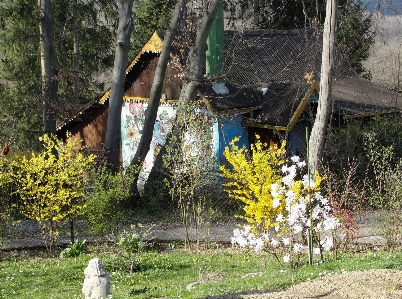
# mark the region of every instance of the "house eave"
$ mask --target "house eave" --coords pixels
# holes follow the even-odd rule
[[[245,127],[254,127],[268,129],[282,131],[288,131],[288,128],[283,126],[270,125],[266,124],[250,123],[243,123],[241,124]]]
[[[259,109],[263,108],[262,107],[261,105],[249,107],[235,109],[220,111],[213,109],[208,100],[208,97],[202,97],[202,98],[201,102],[205,104],[207,107],[213,114],[221,116],[238,114],[242,114],[246,113]],[[202,96],[200,93],[199,94]]]

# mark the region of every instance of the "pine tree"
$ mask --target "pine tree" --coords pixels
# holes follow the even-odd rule
[[[43,132],[41,115],[43,110],[41,98],[40,36],[39,29],[39,7],[36,1],[12,0],[4,1],[0,9],[0,101],[1,113],[0,124],[0,141],[8,141],[15,148],[30,150],[37,149],[39,145],[38,138]],[[114,23],[107,20],[115,20],[115,8],[113,2],[104,0],[52,0],[52,11],[54,22],[55,47],[57,56],[58,74],[55,79],[58,83],[57,103],[55,108],[58,119],[63,120],[77,110],[77,106],[82,105],[94,98],[98,92],[103,91],[104,87],[101,83],[96,82],[94,75],[112,66],[113,57]],[[77,102],[76,86],[80,88]],[[78,65],[75,57],[78,50],[79,56]],[[78,45],[77,51],[74,51],[74,45]]]

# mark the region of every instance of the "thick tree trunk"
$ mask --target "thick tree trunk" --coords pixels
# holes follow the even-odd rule
[[[107,123],[106,140],[106,145],[110,151],[107,158],[109,165],[115,166],[119,165],[121,142],[121,116],[122,104],[124,93],[124,88],[126,73],[126,68],[128,64],[128,54],[131,34],[134,26],[132,16],[133,0],[118,0],[119,14],[119,22],[117,36],[117,40],[115,52],[115,56],[112,79],[111,90],[109,100],[109,107]]]
[[[190,49],[187,61],[187,71],[181,91],[176,114],[178,121],[176,122],[180,123],[180,118],[185,106],[186,106],[194,101],[201,80],[203,76],[202,69],[203,71],[203,63],[206,51],[207,41],[211,26],[216,16],[221,0],[212,0],[207,4],[209,4],[203,15],[197,32],[194,46]],[[166,148],[163,148],[155,161],[154,166],[152,171],[163,169],[163,163],[162,156]],[[177,127],[173,127],[173,135],[177,138],[179,134]]]
[[[312,173],[319,169],[323,154],[325,144],[326,132],[331,110],[331,102],[332,74],[334,66],[335,52],[335,31],[337,16],[337,10],[338,0],[328,0],[326,8],[326,17],[324,27],[322,60],[320,84],[319,102],[315,122],[311,134],[309,144],[309,161]]]
[[[38,3],[40,11],[40,23],[39,27],[40,31],[40,44],[41,64],[42,86],[42,93],[44,108],[43,116],[44,130],[44,134],[56,134],[56,119],[55,108],[57,96],[58,82],[56,77],[58,70],[54,39],[54,23],[52,14],[51,1],[49,0],[38,0]]]
[[[186,0],[178,0],[176,4],[170,24],[170,25],[165,34],[161,53],[157,65],[156,70],[151,89],[147,108],[145,114],[145,118],[143,130],[139,145],[133,160],[132,159],[131,164],[141,163],[145,158],[150,148],[150,145],[153,135],[154,126],[156,119],[161,96],[164,78],[172,47],[172,43],[176,35],[181,18],[187,2]]]
[[[187,73],[185,77],[185,81],[182,87],[177,112],[179,118],[183,106],[187,105],[195,99],[198,87],[199,87],[202,76],[203,64],[206,50],[208,35],[212,24],[216,16],[221,0],[211,0],[202,18],[196,37],[195,45],[190,50],[187,60]]]

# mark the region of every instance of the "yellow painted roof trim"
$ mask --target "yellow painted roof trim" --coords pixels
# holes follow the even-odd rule
[[[154,32],[150,39],[147,42],[140,51],[127,68],[126,71],[127,73],[134,66],[142,54],[146,52],[155,52],[159,53],[163,50],[162,49],[163,42],[156,32]]]
[[[145,98],[132,96],[124,96],[123,99],[127,101],[131,100],[140,101],[144,101],[148,102],[149,100],[149,98]],[[179,101],[177,100],[166,100],[160,99],[159,101],[162,103],[176,103]]]
[[[255,127],[267,129],[282,131],[286,131],[287,129],[287,127],[280,126],[276,126],[264,124],[258,124],[252,123],[254,124],[250,124],[244,123],[246,124],[242,124],[246,127]]]
[[[98,103],[100,104],[104,104],[105,100],[106,101],[110,94],[111,90],[112,89],[108,89],[104,94],[99,100]]]
[[[146,52],[160,53],[162,50],[163,41],[162,40],[155,31],[150,39],[147,42],[139,52],[135,58],[134,58],[126,69],[127,74],[138,61],[141,55]],[[99,100],[98,103],[100,104],[104,104],[104,103],[108,98],[110,94],[110,90],[109,88]]]
[[[298,120],[300,116],[304,110],[308,102],[310,97],[315,89],[319,94],[319,86],[316,80],[311,85],[310,89],[308,91],[305,95],[303,99],[300,103],[298,107],[292,117],[286,129],[287,131],[291,131]]]

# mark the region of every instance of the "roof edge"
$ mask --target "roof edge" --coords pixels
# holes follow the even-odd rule
[[[288,126],[287,127],[287,131],[291,131],[298,120],[300,116],[305,108],[308,102],[310,97],[312,94],[314,90],[318,92],[318,94],[320,89],[318,84],[317,81],[314,81],[311,85],[310,89],[307,91],[299,105],[289,122]]]

